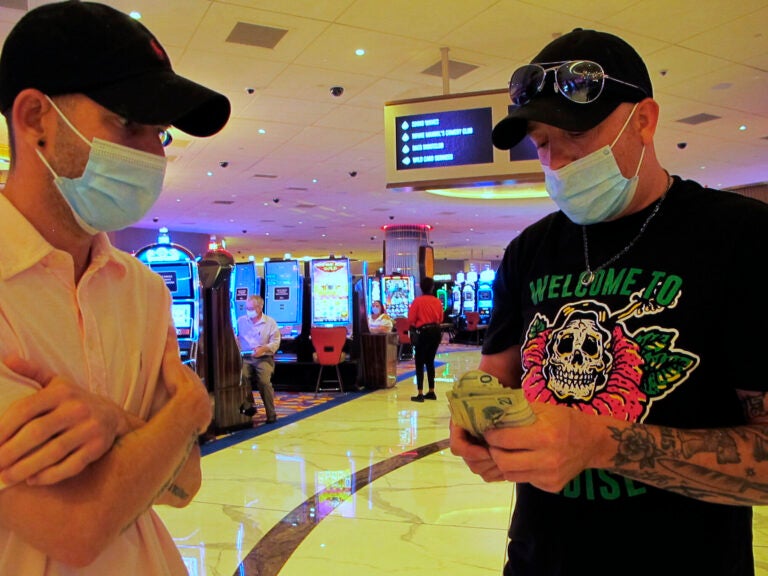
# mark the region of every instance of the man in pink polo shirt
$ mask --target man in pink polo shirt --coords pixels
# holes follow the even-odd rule
[[[171,125],[196,137],[216,134],[228,120],[231,106],[224,96],[175,74],[160,43],[142,24],[105,5],[87,2],[67,2],[44,5],[27,13],[9,34],[0,57],[0,108],[10,129],[11,169],[0,202],[0,368],[0,574],[32,576],[74,575],[186,575],[184,563],[152,505],[186,506],[201,484],[197,438],[210,421],[210,403],[204,385],[181,363],[170,314],[170,296],[161,278],[129,255],[112,248],[106,233],[138,222],[159,196],[165,171],[164,132]]]

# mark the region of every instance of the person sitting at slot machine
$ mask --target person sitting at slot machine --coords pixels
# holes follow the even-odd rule
[[[394,320],[388,315],[382,302],[378,300],[373,300],[371,307],[371,314],[369,317],[368,323],[370,332],[375,333],[387,333],[392,331],[394,326]]]
[[[254,382],[264,404],[268,424],[277,420],[274,402],[274,391],[271,380],[275,366],[274,355],[280,346],[281,336],[278,326],[274,319],[263,313],[264,301],[260,295],[251,295],[245,303],[246,315],[238,318],[238,341],[243,357],[242,379],[251,387],[251,394],[248,400],[240,408],[241,413],[247,416],[253,416],[256,412],[256,408],[253,398]]]

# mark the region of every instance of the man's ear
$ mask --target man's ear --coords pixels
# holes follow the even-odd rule
[[[658,122],[659,114],[659,107],[657,102],[651,98],[647,98],[638,103],[635,115],[634,122],[635,128],[640,135],[645,145],[652,144]]]
[[[49,113],[52,107],[45,95],[38,90],[30,88],[21,91],[15,98],[11,115],[15,138],[18,144],[28,146],[32,148],[44,146],[56,120]]]

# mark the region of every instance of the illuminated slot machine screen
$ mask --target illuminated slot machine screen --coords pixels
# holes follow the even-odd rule
[[[414,280],[412,276],[384,276],[382,279],[382,294],[387,312],[393,319],[408,316],[408,309],[415,296]]]
[[[477,303],[478,311],[484,314],[490,314],[490,311],[493,305],[493,292],[490,285],[482,284],[478,286],[477,295]]]
[[[176,263],[154,263],[150,264],[151,269],[160,275],[164,280],[174,300],[179,299],[194,299],[196,295],[195,287],[193,281],[192,264],[187,262],[180,262]]]
[[[461,314],[462,310],[462,295],[460,287],[457,285],[451,289],[452,297],[452,307],[451,312],[453,315],[457,315]]]
[[[261,293],[261,279],[258,275],[255,263],[252,261],[235,263],[231,278],[230,290],[233,298],[232,315],[233,325],[236,325],[239,317],[246,315],[246,303],[248,298],[252,295],[257,295]]]
[[[192,338],[194,329],[194,302],[173,302],[172,307],[172,316],[176,332],[178,338]]]
[[[312,301],[311,306],[312,318],[311,325],[316,326],[351,326],[352,310],[352,276],[348,259],[313,259],[310,264],[311,295]]]
[[[463,300],[462,309],[464,313],[471,311],[476,311],[476,304],[475,291],[473,286],[467,283],[462,289],[462,296]]]
[[[370,314],[370,306],[372,302],[377,301],[383,302],[381,291],[381,282],[380,278],[376,277],[369,277],[368,280],[369,284],[368,295],[369,293],[368,310]]]
[[[299,262],[295,260],[271,260],[264,263],[265,299],[265,313],[274,319],[280,328],[282,336],[289,338],[298,336],[301,330],[302,319],[301,314],[303,298],[302,281]]]

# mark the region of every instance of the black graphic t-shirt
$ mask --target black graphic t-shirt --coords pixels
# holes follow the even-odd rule
[[[676,179],[658,211],[636,243],[612,264],[598,270],[592,283],[584,287],[578,279],[586,269],[582,228],[557,211],[528,228],[508,246],[494,285],[494,307],[482,352],[496,354],[515,344],[522,346],[523,388],[529,401],[563,404],[586,413],[609,415],[621,420],[683,428],[711,428],[741,425],[746,420],[734,390],[768,390],[763,368],[768,320],[763,249],[768,245],[768,204],[726,192],[706,189],[693,182]],[[517,575],[752,574],[751,508],[711,504],[668,492],[600,470],[587,470],[572,480],[560,494],[549,494],[524,483],[517,486],[506,574]],[[589,262],[593,271],[630,244],[654,208],[650,207],[619,220],[587,226]],[[708,450],[712,447],[691,445],[690,450]]]

